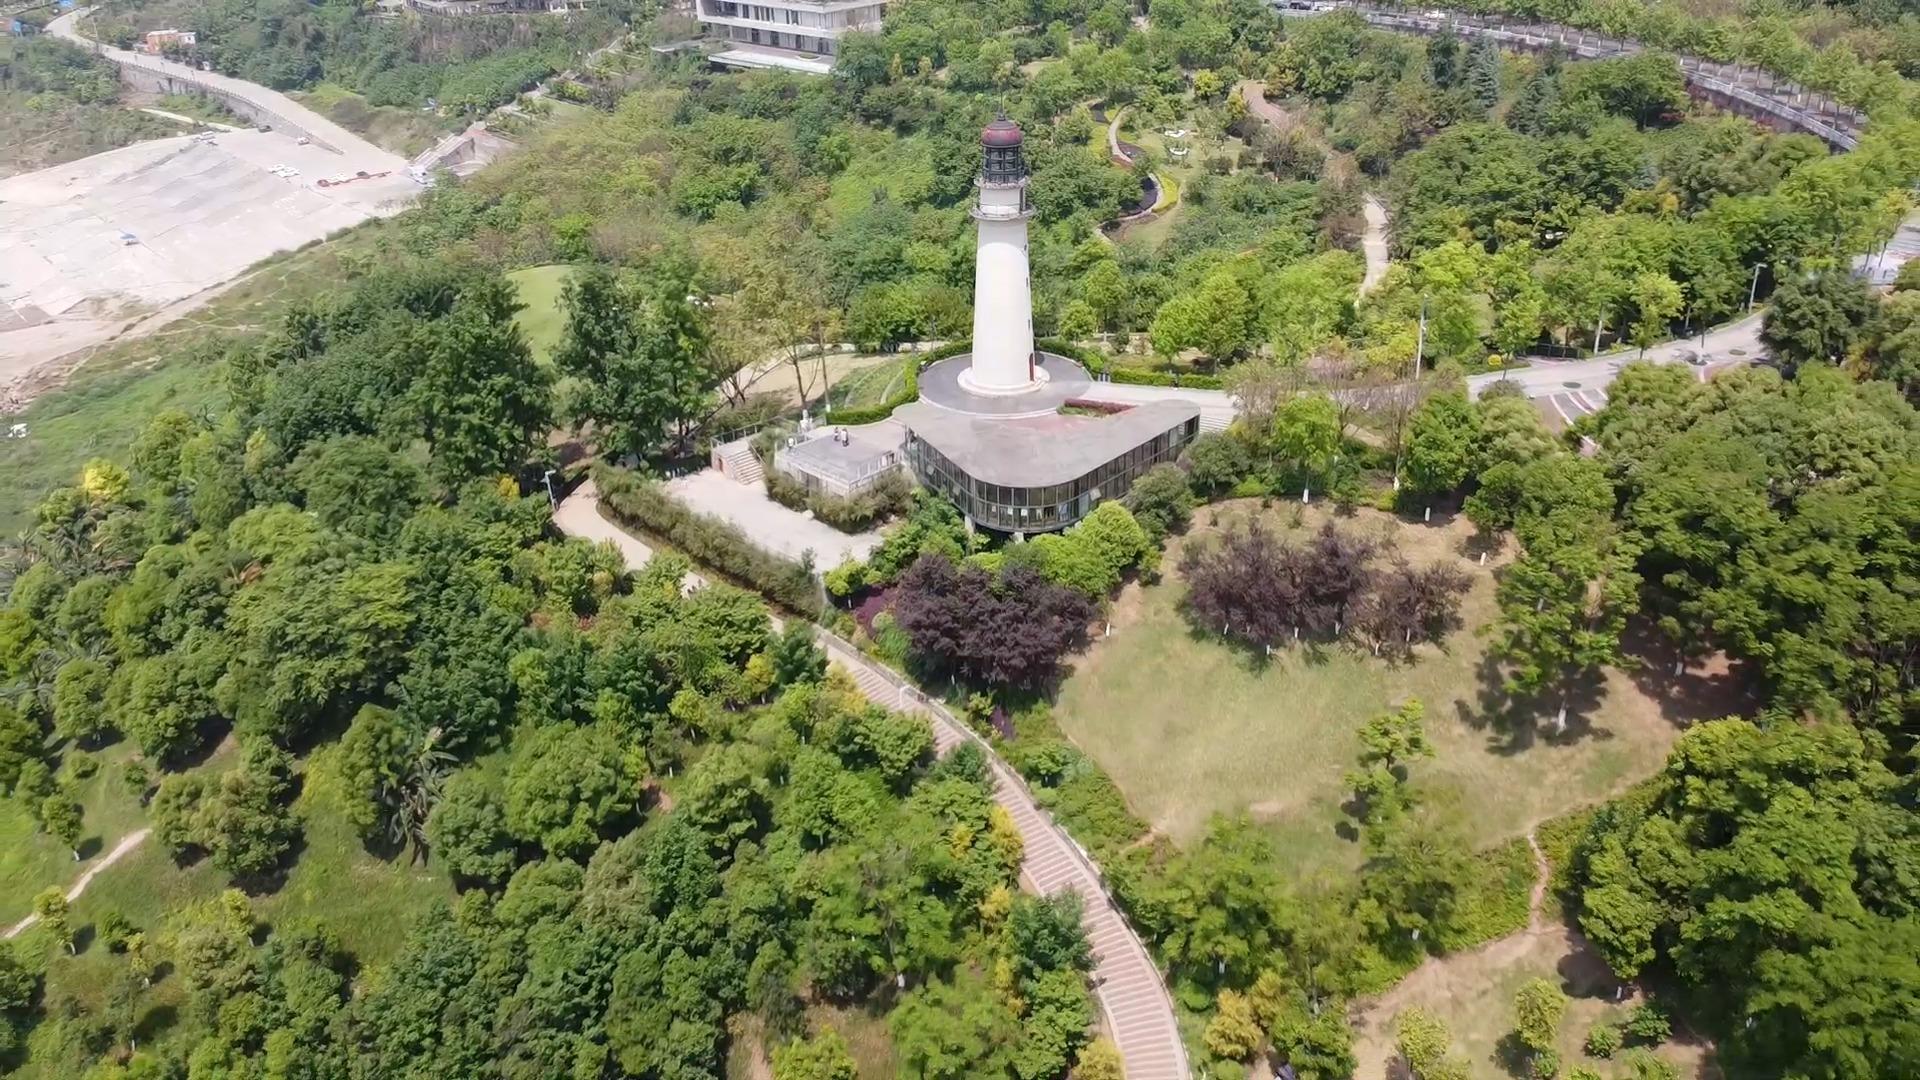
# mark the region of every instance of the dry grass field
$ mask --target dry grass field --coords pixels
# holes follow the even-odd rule
[[[1130,585],[1113,607],[1111,633],[1080,660],[1058,696],[1055,712],[1061,728],[1112,775],[1136,811],[1179,843],[1192,841],[1215,813],[1248,812],[1271,829],[1296,875],[1351,868],[1362,858],[1344,806],[1348,793],[1341,779],[1358,754],[1357,729],[1367,718],[1413,697],[1423,701],[1436,757],[1414,764],[1415,784],[1430,807],[1457,818],[1474,844],[1486,846],[1523,834],[1533,823],[1613,795],[1657,769],[1685,722],[1727,711],[1709,676],[1688,672],[1672,687],[1645,674],[1607,673],[1578,704],[1564,736],[1556,736],[1547,711],[1502,700],[1484,629],[1495,619],[1495,574],[1511,553],[1494,552],[1480,565],[1471,525],[1463,519],[1417,524],[1364,508],[1337,524],[1381,538],[1417,565],[1451,559],[1473,576],[1461,610],[1465,626],[1438,647],[1422,647],[1411,664],[1393,665],[1352,647],[1292,648],[1263,664],[1239,648],[1192,631],[1178,608],[1184,589],[1177,572],[1180,546],[1258,512],[1277,530],[1302,537],[1328,519],[1327,509],[1246,501],[1201,508],[1187,537],[1174,540],[1164,560],[1166,579],[1153,586]]]

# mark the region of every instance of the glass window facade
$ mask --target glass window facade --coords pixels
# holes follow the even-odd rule
[[[907,461],[919,483],[950,498],[977,526],[1008,533],[1030,533],[1063,529],[1077,522],[1102,501],[1122,497],[1140,475],[1159,463],[1174,461],[1198,433],[1199,419],[1194,418],[1143,443],[1070,483],[1037,487],[1014,487],[977,481],[928,443],[909,430],[904,446]]]

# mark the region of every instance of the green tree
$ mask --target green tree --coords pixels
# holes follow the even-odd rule
[[[1461,393],[1445,393],[1431,396],[1415,410],[1410,423],[1405,468],[1408,489],[1417,496],[1428,498],[1443,497],[1459,490],[1473,471],[1479,455],[1480,431],[1479,414]]]
[[[479,773],[465,769],[452,775],[426,821],[426,837],[430,849],[452,874],[491,884],[499,884],[514,868],[515,856],[499,794]]]
[[[1309,488],[1318,485],[1324,487],[1340,450],[1343,436],[1339,408],[1329,396],[1316,394],[1291,398],[1281,405],[1274,415],[1272,438],[1276,459],[1288,469],[1287,475]]]
[[[40,818],[48,834],[57,839],[72,852],[76,863],[81,858],[78,846],[83,827],[82,820],[82,809],[69,793],[59,792],[45,798],[39,807]]]
[[[505,810],[508,829],[516,836],[544,847],[552,855],[583,853],[597,843],[602,827],[637,810],[639,795],[635,776],[615,734],[599,724],[585,729],[564,725],[543,729],[521,742],[508,775]]]
[[[1536,977],[1523,984],[1516,993],[1514,1001],[1515,1033],[1522,1044],[1538,1055],[1554,1051],[1558,1033],[1569,1003],[1567,996],[1554,982]]]
[[[1884,302],[1874,322],[1866,353],[1868,370],[1874,378],[1892,382],[1911,401],[1920,401],[1920,290],[1908,290],[1894,293]]]
[[[1805,364],[1815,362],[1837,363],[1847,358],[1876,308],[1864,285],[1845,270],[1828,270],[1805,275],[1788,275],[1773,296],[1762,327],[1761,338],[1784,373],[1791,375]]]
[[[1445,243],[1421,253],[1415,263],[1415,284],[1427,302],[1427,348],[1440,358],[1460,361],[1485,358],[1472,355],[1479,346],[1479,301],[1483,259],[1478,250],[1456,240]]]
[[[1060,336],[1070,341],[1080,341],[1091,337],[1100,330],[1100,320],[1092,305],[1083,298],[1075,298],[1062,307],[1057,322],[1057,330]]]
[[[1644,355],[1646,348],[1667,337],[1672,319],[1681,313],[1685,303],[1685,297],[1679,285],[1666,275],[1659,273],[1644,273],[1633,280],[1632,297],[1639,314],[1632,328],[1632,339]]]
[[[32,910],[40,926],[44,927],[51,938],[72,953],[75,948],[74,930],[69,919],[69,905],[64,892],[59,887],[50,887],[35,895],[32,904]]]
[[[445,318],[423,325],[416,347],[422,365],[413,390],[437,476],[450,488],[477,475],[512,473],[524,463],[551,425],[551,372],[535,362],[513,315],[520,308],[509,282],[492,276],[468,288]]]
[[[1170,534],[1183,532],[1189,523],[1195,500],[1187,473],[1175,464],[1163,463],[1150,469],[1134,482],[1127,493],[1126,502],[1150,543],[1157,546]]]
[[[1284,944],[1295,920],[1293,904],[1280,879],[1270,840],[1244,818],[1213,820],[1201,844],[1180,856],[1167,875],[1160,900],[1167,919],[1162,946],[1175,979],[1206,987],[1245,985],[1254,978],[1260,965]]]
[[[54,732],[84,746],[96,741],[113,730],[106,702],[110,673],[109,667],[97,660],[81,657],[63,663],[55,673],[53,689]]]
[[[341,436],[304,450],[291,469],[303,493],[305,507],[330,528],[374,540],[390,540],[397,536],[401,526],[424,499],[424,479],[416,465],[373,439],[364,436]]]
[[[1408,764],[1413,760],[1433,757],[1434,750],[1424,731],[1423,707],[1419,699],[1412,699],[1396,710],[1375,715],[1364,724],[1359,734],[1362,746],[1357,770],[1348,774],[1346,781],[1365,805],[1365,820],[1371,825],[1388,822],[1411,808],[1411,797],[1407,790]]]
[[[292,756],[263,741],[249,741],[242,749],[240,761],[233,769],[221,775],[200,809],[199,835],[215,866],[237,876],[259,876],[278,866],[292,846],[300,828],[289,804],[292,785]]]
[[[1124,1080],[1123,1064],[1117,1049],[1109,1039],[1102,1037],[1095,1039],[1082,1050],[1074,1069],[1074,1075],[1081,1080]]]
[[[562,412],[577,431],[591,424],[604,451],[645,456],[660,449],[670,437],[679,439],[709,407],[715,380],[700,362],[707,351],[707,327],[699,309],[689,302],[690,274],[684,266],[666,263],[645,279],[619,278],[601,268],[576,273],[563,289],[562,303],[567,313],[566,330],[553,356],[556,367],[571,378]]]
[[[1264,1034],[1255,1019],[1252,1008],[1246,996],[1233,990],[1222,990],[1216,999],[1214,1015],[1205,1028],[1203,1040],[1208,1052],[1220,1059],[1243,1062],[1250,1060],[1264,1041]]]
[[[1508,570],[1497,587],[1502,619],[1496,632],[1496,652],[1508,665],[1508,691],[1529,696],[1550,692],[1558,694],[1555,732],[1565,731],[1569,699],[1576,681],[1604,665],[1621,663],[1621,637],[1628,619],[1638,608],[1639,575],[1635,572],[1632,552],[1619,537],[1603,532],[1591,539],[1529,549]]]
[[[856,1080],[857,1069],[845,1041],[835,1029],[828,1027],[810,1039],[801,1039],[775,1049],[773,1053],[773,1080]]]
[[[1353,1033],[1337,1003],[1330,1003],[1316,1010],[1311,1007],[1305,995],[1297,992],[1287,996],[1283,1004],[1267,1022],[1276,1055],[1293,1067],[1300,1080],[1336,1080],[1350,1076],[1357,1066],[1353,1045]]]
[[[1422,1008],[1415,1007],[1402,1011],[1395,1019],[1395,1038],[1397,1050],[1417,1080],[1464,1080],[1469,1074],[1463,1062],[1452,1054],[1453,1035],[1441,1020]]]
[[[954,1080],[998,1074],[1008,1069],[1010,1049],[1018,1030],[1013,1018],[975,977],[959,974],[954,982],[935,981],[907,992],[887,1020],[900,1066],[925,1080]]]
[[[1212,271],[1195,287],[1168,300],[1157,312],[1149,332],[1154,352],[1170,359],[1189,349],[1197,350],[1217,363],[1230,358],[1246,347],[1250,340],[1251,298],[1231,268],[1223,267]]]

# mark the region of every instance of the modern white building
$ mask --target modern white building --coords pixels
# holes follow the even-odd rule
[[[736,67],[775,67],[822,74],[830,73],[839,37],[850,30],[879,31],[886,8],[885,0],[763,0],[749,3],[732,0],[694,0],[695,16],[711,36],[730,46],[710,58],[716,63]]]
[[[904,466],[920,485],[945,495],[960,508],[969,526],[1022,537],[1070,527],[1103,501],[1123,497],[1137,478],[1156,465],[1174,461],[1199,432],[1200,408],[1186,399],[1166,399],[1130,404],[1095,399],[1091,374],[1070,358],[1037,349],[1033,324],[1027,224],[1032,215],[1021,130],[1003,115],[981,131],[982,163],[972,215],[978,226],[972,351],[930,363],[917,373],[918,400],[899,406],[886,421],[853,429],[835,428],[830,413],[820,435],[775,451],[774,466],[816,493],[854,495],[877,478]]]

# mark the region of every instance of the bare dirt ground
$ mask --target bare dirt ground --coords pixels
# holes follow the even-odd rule
[[[62,380],[94,347],[130,334],[150,332],[196,307],[261,259],[310,243],[368,219],[394,213],[419,193],[400,158],[372,149],[343,155],[285,132],[241,129],[151,140],[0,180],[0,410],[13,411]]]

